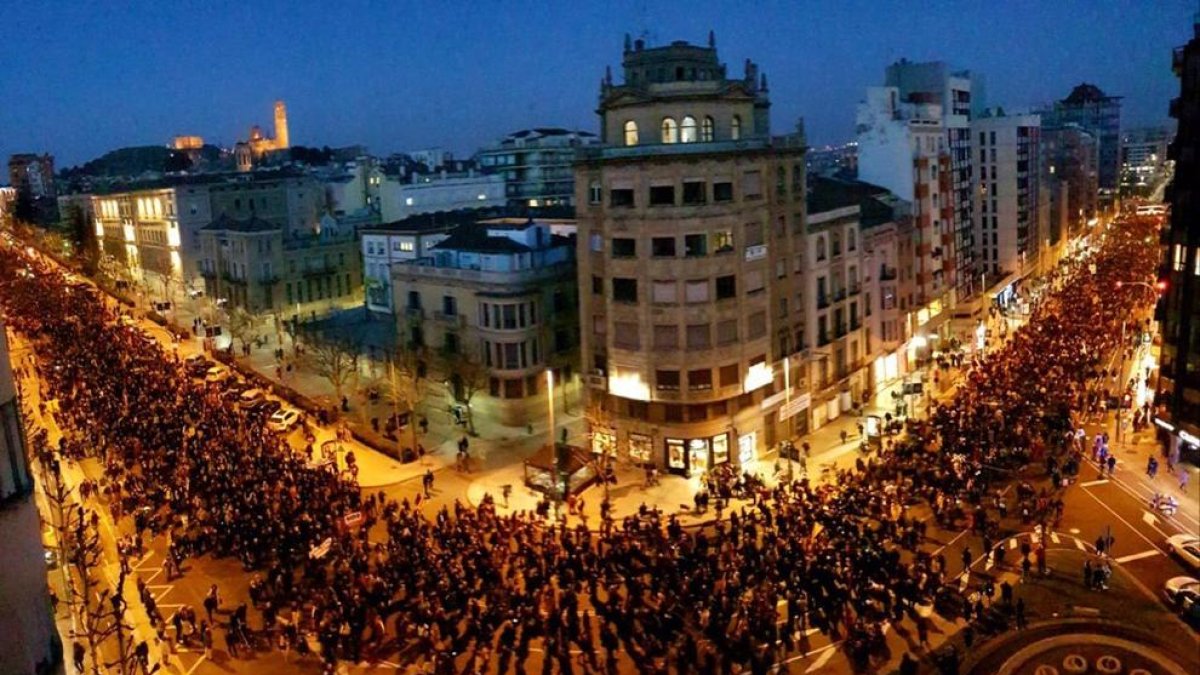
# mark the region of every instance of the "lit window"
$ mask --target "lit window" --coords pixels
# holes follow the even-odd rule
[[[414,242],[410,241],[400,241],[399,244],[399,250],[405,252],[413,252],[415,249]]]
[[[624,122],[624,144],[627,146],[637,145],[639,141],[638,134],[638,128],[636,122],[632,120]]]
[[[406,197],[405,200],[405,205],[408,206],[413,206],[414,204],[414,199],[411,197]]]
[[[670,144],[678,142],[678,126],[673,118],[668,117],[663,119],[661,127],[661,142],[665,144]]]
[[[701,142],[709,142],[713,141],[714,135],[714,119],[710,116],[706,116],[702,122],[701,133]]]
[[[1174,271],[1183,271],[1185,267],[1185,249],[1181,244],[1176,244],[1174,251],[1174,263],[1173,267]]]
[[[697,126],[696,119],[691,116],[685,116],[682,121],[680,133],[680,141],[684,143],[691,143],[697,141]]]
[[[734,115],[731,122],[731,140],[740,140],[741,124],[740,116]]]

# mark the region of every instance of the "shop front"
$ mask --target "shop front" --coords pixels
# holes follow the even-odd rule
[[[711,437],[685,439],[681,438],[665,438],[666,468],[672,473],[687,476],[699,475],[713,468],[730,462],[730,433],[724,432]],[[753,434],[748,434],[739,439],[739,460],[742,456],[746,447],[750,448],[749,452],[752,456],[755,440]]]

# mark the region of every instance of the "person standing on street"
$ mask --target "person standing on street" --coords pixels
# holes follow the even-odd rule
[[[433,472],[428,468],[422,479],[423,488],[425,497],[429,499],[434,480]]]
[[[1023,630],[1027,627],[1027,623],[1025,609],[1025,604],[1023,598],[1017,599],[1016,608],[1016,624],[1018,630]]]

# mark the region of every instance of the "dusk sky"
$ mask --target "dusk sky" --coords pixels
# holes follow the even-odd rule
[[[1080,81],[1094,82],[1109,94],[1124,96],[1123,127],[1166,123],[1168,102],[1179,90],[1170,68],[1171,49],[1189,39],[1197,0],[1085,0],[736,2],[673,3],[615,0],[600,2],[315,2],[201,2],[6,2],[0,28],[0,157],[17,152],[53,152],[58,168],[86,161],[117,147],[165,143],[175,134],[195,134],[228,147],[257,122],[269,132],[274,98],[287,101],[293,145],[364,145],[377,155],[441,146],[462,157],[509,132],[532,126],[561,126],[595,130],[598,82],[609,64],[618,77],[624,33],[644,35],[652,46],[680,39],[702,44],[714,29],[720,58],[738,76],[747,56],[760,64],[770,80],[773,129],[783,133],[803,115],[812,145],[851,140],[856,106],[867,86],[882,84],[884,66],[900,58],[943,61],[984,74],[989,104],[1017,110],[1065,96]]]

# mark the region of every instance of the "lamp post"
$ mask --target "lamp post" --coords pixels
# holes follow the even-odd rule
[[[783,359],[784,380],[785,388],[785,409],[790,413],[791,392],[790,379],[790,355],[785,355]],[[792,444],[794,424],[792,420],[792,416],[788,416],[786,425],[788,445]],[[789,483],[794,482],[794,467],[790,454],[786,458],[788,469],[788,479]]]

